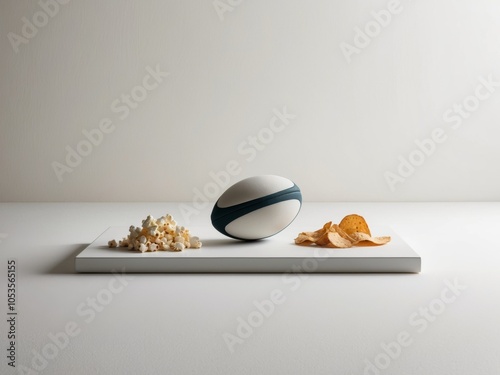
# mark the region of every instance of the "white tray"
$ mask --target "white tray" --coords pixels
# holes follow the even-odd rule
[[[167,252],[163,251],[142,253],[124,248],[108,248],[107,244],[110,239],[118,240],[128,234],[128,227],[110,227],[75,258],[75,268],[77,272],[135,272],[144,273],[148,272],[165,273],[222,272],[229,273],[252,272],[262,273],[267,272],[327,272],[331,273],[344,272],[362,273],[367,272],[382,272],[417,273],[421,271],[421,258],[395,232],[388,228],[377,230],[376,234],[392,236],[391,242],[382,246],[355,247],[346,249],[335,249],[294,245],[293,240],[297,233],[288,229],[272,237],[260,241],[244,242],[227,238],[217,232],[211,227],[190,228],[190,234],[199,236],[203,243],[202,249],[187,249],[181,252]]]

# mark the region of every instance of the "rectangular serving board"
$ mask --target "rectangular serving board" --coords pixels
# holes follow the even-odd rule
[[[247,242],[230,239],[220,234],[211,227],[190,228],[190,233],[199,236],[203,243],[202,249],[186,249],[181,252],[162,251],[141,253],[124,248],[109,248],[107,244],[110,239],[119,240],[128,234],[128,227],[110,227],[75,258],[75,272],[98,273],[119,272],[142,273],[282,273],[286,272],[327,273],[417,273],[421,271],[421,257],[390,228],[379,229],[374,233],[392,236],[391,242],[382,246],[355,247],[344,249],[321,248],[314,246],[299,246],[294,244],[293,239],[298,232],[287,229],[265,240]]]

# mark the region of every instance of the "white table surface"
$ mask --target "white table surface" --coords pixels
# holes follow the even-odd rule
[[[496,374],[500,372],[500,243],[498,236],[500,225],[500,203],[307,203],[289,231],[293,237],[295,228],[314,230],[328,220],[338,221],[348,213],[360,213],[370,222],[389,225],[422,256],[422,274],[316,274],[293,280],[280,274],[134,274],[118,292],[120,283],[112,274],[75,274],[74,257],[109,226],[136,225],[148,214],[159,216],[168,212],[187,227],[209,223],[210,210],[203,211],[188,223],[182,222],[178,204],[152,203],[78,203],[66,204],[44,203],[4,203],[0,205],[1,295],[2,316],[1,330],[2,354],[7,353],[6,290],[7,259],[16,258],[18,311],[17,365],[31,367],[33,358],[51,343],[50,334],[62,332],[70,321],[75,323],[79,332],[36,373],[59,374],[374,374]],[[223,338],[225,333],[236,335],[239,322],[258,315],[254,302],[269,299],[273,292],[282,294],[280,302],[251,334],[229,350]],[[381,345],[394,341],[405,331],[411,342],[395,358],[385,362]],[[1,355],[0,374],[18,373],[7,366],[6,355]],[[366,370],[368,361],[375,364],[377,359],[388,368]],[[467,287],[453,294],[445,281]],[[109,304],[87,305],[87,299],[97,297]],[[426,319],[420,308],[430,308]]]

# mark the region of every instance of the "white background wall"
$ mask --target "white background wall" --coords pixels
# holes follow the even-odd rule
[[[340,47],[343,42],[354,45],[355,28],[375,27],[372,12],[388,8],[388,1],[342,1],[254,0],[241,2],[219,17],[212,0],[172,1],[72,1],[59,7],[34,36],[25,39],[16,52],[10,39],[23,35],[23,19],[45,22],[37,1],[8,0],[0,2],[0,201],[165,201],[192,200],[195,189],[210,191],[210,172],[221,172],[232,159],[240,166],[229,184],[251,175],[272,173],[289,177],[302,188],[305,200],[365,200],[382,201],[415,200],[500,200],[500,175],[497,164],[500,160],[500,86],[485,100],[470,99],[483,76],[500,82],[500,2],[488,0],[464,1],[402,1],[388,24],[348,62]],[[67,148],[75,149],[85,138],[81,131],[95,129],[103,118],[111,119],[113,131],[73,168],[58,178],[53,168],[54,162],[66,164]],[[398,173],[399,155],[407,159],[419,140],[430,137],[435,128],[442,128],[446,140],[391,189],[385,177],[386,172]],[[126,117],[112,111],[112,103],[141,83],[149,67],[171,73]],[[272,110],[285,108],[296,117],[248,162],[248,145],[239,146],[249,137],[264,132],[274,115]],[[469,113],[457,130],[443,120],[444,113],[466,99],[478,109]]]

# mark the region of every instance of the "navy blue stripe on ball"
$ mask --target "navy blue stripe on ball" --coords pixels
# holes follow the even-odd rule
[[[225,229],[228,224],[242,216],[262,208],[281,202],[289,200],[298,200],[302,205],[302,196],[299,188],[295,183],[293,187],[259,198],[255,199],[232,206],[224,208],[218,207],[218,201],[215,205],[211,215],[211,220],[214,227],[223,234],[232,238],[239,239],[243,239],[230,235],[232,234],[227,233]]]

